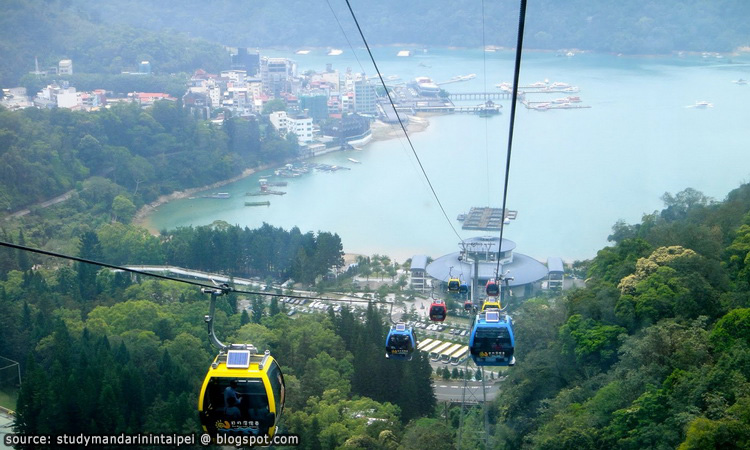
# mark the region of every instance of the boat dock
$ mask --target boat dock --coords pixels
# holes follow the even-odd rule
[[[486,99],[495,100],[510,99],[512,95],[510,92],[463,92],[461,93],[449,93],[448,98],[453,101],[454,100],[488,100]]]
[[[285,195],[286,193],[287,192],[269,190],[265,189],[267,190],[263,190],[255,192],[246,192],[245,196],[253,196],[272,195]]]
[[[567,103],[562,103],[539,101],[535,101],[533,102],[524,100],[520,102],[528,109],[539,110],[562,109],[582,109],[591,108],[591,105],[582,105]]]
[[[506,224],[511,220],[515,220],[517,216],[518,211],[507,210],[507,214],[503,214],[502,208],[478,207],[472,207],[468,214],[463,214],[458,216],[459,222],[463,217],[463,222],[462,229],[467,230],[499,231],[504,220],[506,220]]]
[[[245,206],[270,206],[270,201],[259,201],[257,202],[244,202]]]

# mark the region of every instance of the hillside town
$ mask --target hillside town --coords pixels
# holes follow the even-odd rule
[[[37,66],[32,74],[51,81],[40,91],[30,96],[22,86],[3,90],[2,106],[12,110],[32,107],[41,108],[63,108],[79,111],[94,111],[121,102],[131,102],[147,107],[160,100],[179,102],[196,117],[220,123],[227,117],[259,117],[268,101],[279,100],[283,102],[283,110],[274,111],[269,114],[269,122],[283,137],[292,132],[296,137],[303,153],[313,155],[321,153],[334,146],[361,145],[370,140],[370,122],[379,117],[388,119],[378,101],[375,85],[365,74],[353,72],[349,69],[344,73],[334,70],[328,63],[326,70],[320,73],[309,71],[299,75],[296,62],[286,58],[271,58],[239,48],[231,58],[231,68],[214,75],[201,69],[196,70],[188,81],[184,95],[179,99],[166,93],[142,92],[121,93],[98,89],[87,92],[78,90],[63,78],[74,73],[73,60],[61,60],[58,65],[42,70]],[[151,65],[149,61],[142,61],[136,71],[122,73],[131,76],[151,76]]]

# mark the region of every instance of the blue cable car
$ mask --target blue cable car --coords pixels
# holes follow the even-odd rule
[[[487,281],[486,286],[486,292],[487,296],[494,297],[495,297],[499,296],[500,292],[500,288],[498,284],[497,284],[495,280],[491,279]]]
[[[458,293],[460,289],[460,280],[457,278],[450,278],[448,284],[448,291],[452,293]]]
[[[469,290],[468,285],[465,283],[461,283],[459,287],[459,293],[463,295],[468,294]]]
[[[417,341],[412,327],[408,327],[403,323],[398,323],[392,326],[385,340],[386,351],[385,355],[387,359],[411,360],[414,352],[417,346]]]
[[[477,366],[515,366],[514,348],[515,344],[511,317],[497,310],[491,309],[477,315],[471,333],[469,343],[471,358]]]

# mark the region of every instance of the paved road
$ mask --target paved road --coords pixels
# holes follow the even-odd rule
[[[69,199],[76,190],[71,190],[64,194],[44,202],[39,203],[34,206],[45,208],[50,206],[64,201]],[[6,220],[19,217],[24,216],[30,213],[30,209],[24,209],[19,211],[18,211],[11,214],[6,217]]]
[[[451,381],[440,380],[433,382],[433,389],[438,402],[447,401],[461,401],[463,394],[463,381]],[[469,402],[483,401],[482,390],[482,382],[472,381],[467,385],[466,401]],[[500,384],[488,381],[485,387],[487,394],[487,400],[493,400],[496,396],[500,388]]]

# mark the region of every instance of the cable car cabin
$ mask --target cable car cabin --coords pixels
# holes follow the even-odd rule
[[[459,291],[458,292],[463,295],[468,294],[469,290],[468,286],[466,283],[462,283],[459,287]]]
[[[460,288],[460,280],[457,278],[450,278],[448,284],[448,291],[452,293],[458,293]]]
[[[464,303],[464,308],[466,311],[470,311],[473,307],[473,304],[471,300],[467,299]]]
[[[204,431],[213,435],[219,434],[236,435],[264,435],[273,436],[284,406],[285,388],[283,375],[278,364],[267,350],[263,355],[256,354],[255,348],[250,345],[250,349],[222,351],[213,362],[203,383],[198,404],[199,417]]]
[[[495,280],[489,280],[486,284],[486,295],[491,297],[495,297],[499,296],[500,292],[500,288],[498,284],[497,284]]]
[[[445,320],[447,315],[447,309],[445,303],[441,300],[435,299],[432,303],[429,310],[429,317],[431,321],[436,321],[441,322]]]
[[[501,306],[500,301],[487,299],[483,302],[481,311],[484,312],[487,310],[497,309],[498,310],[502,310]]]
[[[398,323],[390,329],[385,341],[386,351],[385,355],[387,359],[411,360],[414,352],[417,346],[417,342],[412,327],[408,327],[403,323]]]
[[[489,310],[478,315],[473,326],[470,337],[469,346],[471,357],[477,366],[515,366],[514,347],[514,337],[511,317],[494,310]]]

